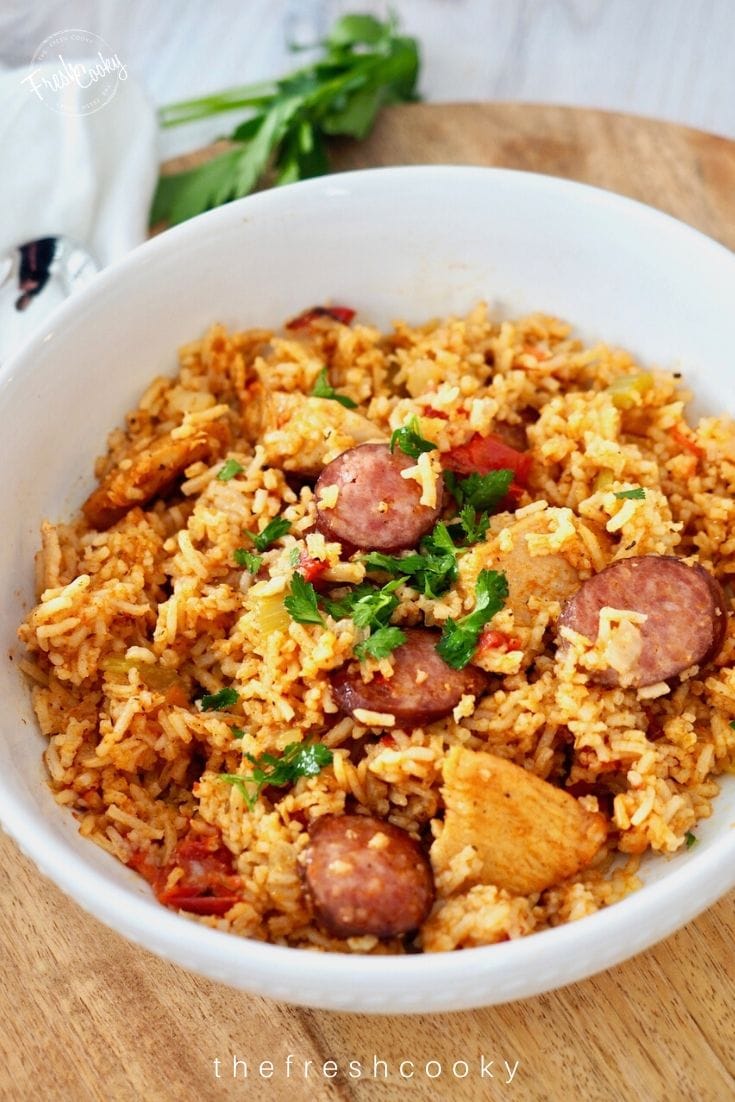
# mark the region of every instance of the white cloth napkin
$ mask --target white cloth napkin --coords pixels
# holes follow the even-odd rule
[[[87,93],[73,84],[63,90],[63,105],[51,96],[42,101],[25,80],[30,69],[0,70],[0,256],[18,244],[46,236],[67,235],[87,248],[100,266],[106,266],[146,238],[151,198],[157,175],[157,128],[154,110],[130,75],[118,82],[114,96],[94,113],[85,113]],[[36,67],[40,75],[59,69],[58,62]],[[75,99],[81,109],[75,112]]]

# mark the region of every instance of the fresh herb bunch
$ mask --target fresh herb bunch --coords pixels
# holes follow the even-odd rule
[[[165,128],[233,110],[251,109],[252,114],[228,135],[235,147],[194,169],[160,178],[151,213],[151,222],[179,223],[199,213],[250,193],[271,169],[276,186],[319,175],[329,170],[324,139],[338,134],[361,140],[368,134],[380,109],[387,104],[417,100],[416,87],[420,63],[417,40],[397,34],[396,18],[382,22],[369,15],[346,15],[336,22],[324,43],[324,54],[319,60],[275,81],[234,88],[223,92],[161,108],[160,121]]]
[[[245,776],[238,774],[219,774],[220,779],[238,788],[251,812],[265,786],[282,787],[295,783],[300,777],[315,776],[326,766],[333,762],[333,752],[321,742],[304,742],[288,744],[280,757],[266,753],[256,758],[250,754],[244,755],[253,767],[252,773]]]

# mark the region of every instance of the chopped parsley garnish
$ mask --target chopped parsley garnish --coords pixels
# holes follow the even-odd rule
[[[509,592],[507,579],[504,573],[485,569],[480,571],[476,585],[475,608],[471,613],[458,620],[447,620],[444,625],[437,650],[446,663],[456,669],[461,669],[468,664],[474,654],[481,631],[494,615],[502,609]]]
[[[368,583],[363,583],[341,598],[335,599],[323,598],[323,605],[334,619],[351,618],[357,627],[368,630],[371,634],[364,640],[356,644],[354,650],[356,656],[363,662],[370,656],[377,658],[384,658],[405,640],[405,635],[400,629],[388,623],[399,602],[394,591],[404,583],[404,578],[397,578],[380,588]]]
[[[284,787],[294,783],[301,777],[315,776],[326,766],[333,762],[333,752],[321,742],[304,742],[288,744],[280,757],[268,753],[255,757],[246,753],[245,758],[252,764],[253,770],[249,775],[243,776],[236,774],[219,774],[220,779],[236,787],[240,792],[251,812],[265,786]]]
[[[441,521],[420,543],[420,553],[413,553],[403,557],[387,555],[377,552],[372,552],[362,558],[369,570],[379,570],[394,575],[403,575],[407,582],[424,595],[431,598],[439,596],[448,589],[457,578],[457,556],[460,550],[455,544],[448,527]]]
[[[238,474],[243,472],[243,466],[233,458],[228,458],[216,476],[217,480],[225,482],[230,480]]]
[[[327,369],[325,366],[318,375],[312,392],[312,396],[325,399],[333,400],[337,402],[347,409],[356,409],[357,403],[348,396],[339,394],[331,385],[328,379]]]
[[[216,711],[223,710],[230,707],[238,702],[239,696],[236,690],[230,687],[226,687],[212,694],[205,694],[200,701],[200,706],[202,711]]]
[[[300,560],[301,554],[301,550],[297,545],[290,550],[288,558],[289,564],[292,566],[296,566]]]
[[[698,840],[695,834],[691,831],[687,831],[685,835],[685,840],[686,848],[689,849],[693,847]]]
[[[276,517],[268,523],[264,529],[259,533],[246,532],[259,552],[264,552],[278,539],[289,532],[292,524],[284,518],[280,517]]]
[[[615,492],[615,498],[621,500],[640,500],[645,499],[645,489],[639,486],[631,489]]]
[[[502,468],[483,474],[475,472],[464,478],[458,478],[455,472],[449,471],[444,472],[445,483],[460,507],[470,505],[478,512],[493,512],[507,494],[514,477],[514,470]]]
[[[407,578],[413,575],[423,567],[424,557],[416,552],[402,557],[395,556],[376,551],[372,551],[361,557],[368,569],[379,571],[394,575],[403,575]]]
[[[292,576],[290,594],[284,598],[283,604],[294,621],[301,623],[311,623],[324,625],[324,620],[318,609],[316,592],[312,583],[306,581],[300,573],[296,573]]]
[[[414,414],[406,425],[392,432],[390,443],[390,451],[394,452],[396,445],[407,455],[416,459],[423,453],[436,450],[436,444],[420,436],[420,427],[418,419]]]
[[[261,566],[263,560],[262,555],[257,554],[241,547],[233,550],[233,557],[236,564],[252,573],[257,573]]]
[[[406,640],[405,632],[395,626],[389,625],[380,628],[372,634],[364,641],[355,645],[354,650],[356,656],[362,661],[370,657],[381,659],[386,657]]]
[[[459,528],[467,544],[474,544],[485,539],[487,532],[490,518],[488,513],[484,512],[478,513],[473,506],[468,504],[461,509],[459,516]]]
[[[231,727],[231,734],[233,739],[240,740],[244,738],[246,733],[243,729],[236,726]]]
[[[735,720],[731,721],[730,721],[729,725],[731,729],[735,730]]]
[[[356,626],[363,628],[372,628],[386,625],[398,604],[398,599],[395,595],[395,591],[402,583],[402,579],[396,579],[380,589],[371,587],[369,591],[364,591],[353,600],[350,614]]]

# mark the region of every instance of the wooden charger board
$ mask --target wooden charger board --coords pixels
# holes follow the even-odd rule
[[[304,1010],[236,992],[167,964],[103,927],[44,879],[6,836],[0,836],[0,1100],[12,1102],[34,1098],[64,1102],[187,1102],[246,1098],[295,1102],[426,1100],[518,1099],[527,1102],[611,1102],[622,1098],[645,1102],[721,1102],[735,1097],[735,893],[655,948],[599,976],[556,992],[505,1006],[447,1015],[380,1018]],[[391,164],[442,163],[496,165],[569,177],[623,193],[663,209],[735,249],[735,143],[674,125],[602,112],[539,106],[459,104],[398,106],[385,112],[368,141],[334,146],[333,165],[339,170]],[[233,1056],[249,1062],[250,1079],[232,1079]],[[212,155],[203,151],[165,166],[176,171]],[[327,1060],[336,1060],[341,1072],[329,1081],[316,1070]],[[466,1079],[454,1078],[451,1065],[465,1059],[471,1067]],[[261,1060],[275,1063],[273,1079],[256,1077]],[[492,1064],[493,1079],[479,1079],[480,1055]],[[389,1077],[372,1077],[375,1056],[386,1063]],[[399,1077],[400,1061],[414,1061],[414,1078]],[[362,1063],[362,1078],[350,1077],[350,1060]],[[285,1079],[286,1056],[294,1054],[291,1078]],[[502,1061],[517,1069],[510,1084]],[[214,1059],[221,1060],[219,1080],[215,1076]]]

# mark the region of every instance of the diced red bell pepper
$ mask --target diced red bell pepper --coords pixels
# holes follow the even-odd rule
[[[240,899],[241,879],[234,871],[233,857],[216,834],[204,836],[189,836],[179,841],[169,863],[161,868],[154,866],[145,853],[138,851],[132,855],[129,865],[144,876],[151,884],[158,899],[164,905],[201,915],[223,915]],[[176,868],[182,869],[184,874],[169,890],[165,888],[170,874]]]
[[[348,326],[355,315],[356,311],[348,307],[336,305],[331,307],[316,306],[306,310],[286,323],[285,329],[292,331],[307,328],[312,325],[314,321],[326,317]]]
[[[329,567],[328,563],[313,557],[307,555],[302,552],[297,564],[297,570],[304,578],[308,582],[312,583],[318,580],[321,576]]]
[[[692,439],[686,436],[676,425],[669,430],[670,437],[681,447],[687,450],[699,459],[706,457],[706,451]]]
[[[475,434],[466,444],[460,445],[443,454],[441,458],[442,465],[447,469],[463,475],[468,475],[474,472],[486,474],[493,470],[508,469],[514,471],[514,482],[525,487],[531,466],[531,454],[518,451],[507,444],[497,436]]]
[[[497,650],[503,653],[521,649],[521,642],[517,638],[500,631],[486,627],[481,634],[478,646],[478,651],[483,652],[491,650]]]

